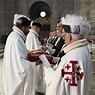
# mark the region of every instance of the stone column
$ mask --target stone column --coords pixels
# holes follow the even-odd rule
[[[14,8],[14,0],[10,0],[8,1],[4,0],[3,3],[4,1],[4,15],[3,13],[4,19],[4,24],[5,28],[4,31],[5,29],[4,34],[8,35],[7,34],[12,31],[13,22]]]
[[[91,7],[90,18],[91,19],[90,22],[91,20],[92,30],[90,34],[89,39],[91,39],[95,40],[95,0],[90,0],[91,4]]]
[[[92,28],[92,30],[89,35],[86,35],[87,38],[92,40],[95,39],[95,0],[76,0],[76,6],[75,4],[76,8],[75,6],[76,13],[82,16],[87,18],[87,20],[89,20],[91,24]]]
[[[50,21],[50,31],[54,31],[52,30],[56,29],[57,16],[57,0],[52,0],[51,13],[51,14],[50,18],[51,16]]]
[[[58,6],[57,4],[58,14],[58,19],[61,20],[59,19],[65,15],[65,0],[58,0]]]
[[[65,8],[64,6],[65,9],[64,10],[65,14],[73,14],[74,12],[74,0],[64,0],[65,5],[64,3]]]
[[[28,16],[29,8],[29,0],[23,0],[23,4],[22,2],[23,6],[23,11],[22,9],[23,12],[22,13],[27,16]]]
[[[90,22],[92,27],[91,28],[92,28],[92,31],[89,34],[88,36],[86,36],[87,38],[91,40],[94,40],[94,42],[95,42],[95,0],[76,0],[77,1],[76,4],[77,5],[76,8],[77,10],[76,10],[76,13],[77,13],[83,16],[86,16],[87,18]],[[95,49],[92,50],[92,60],[95,60]],[[92,61],[94,65],[95,61]],[[78,6],[79,5],[79,6]],[[95,44],[95,43],[94,43]]]
[[[3,33],[4,35],[5,29],[5,11],[4,13],[5,5],[4,0],[1,0],[0,3],[0,10],[1,8],[0,13],[0,22],[3,22],[1,23],[0,24],[0,28],[1,26],[0,31],[0,37],[1,37]]]

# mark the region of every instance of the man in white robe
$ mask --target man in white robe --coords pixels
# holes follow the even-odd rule
[[[36,22],[32,22],[31,24],[31,28],[29,34],[27,35],[26,44],[27,50],[37,50],[42,49],[41,42],[40,44],[39,38],[38,40],[40,30],[42,26],[40,23]],[[42,64],[39,66],[37,66],[37,73],[38,77],[37,75],[38,80],[38,84],[36,90],[37,94],[36,92],[36,95],[44,95],[44,89],[43,76],[43,68]]]
[[[62,35],[65,41],[66,45],[63,50],[65,54],[61,59],[61,60],[56,70],[52,70],[54,69],[51,67],[45,68],[45,72],[46,90],[46,95],[89,95],[90,82],[91,78],[91,58],[87,45],[87,40],[83,38],[85,33],[89,33],[91,31],[91,27],[89,23],[83,17],[74,15],[67,15],[67,16],[62,18],[62,22],[63,26]]]
[[[36,66],[35,65],[39,62],[35,63],[37,62],[30,62],[27,60],[28,54],[26,47],[24,41],[25,43],[26,35],[28,34],[30,26],[31,21],[26,16],[22,15],[15,14],[14,17],[14,23],[13,30],[8,37],[7,40],[4,53],[3,68],[3,72],[4,70],[3,74],[4,76],[3,80],[4,84],[4,89],[5,95],[35,95],[36,80],[35,77],[36,76],[35,71]]]
[[[42,48],[41,45],[41,44],[38,38],[39,37],[40,27],[41,29],[41,24],[37,22],[33,22],[31,26],[30,32],[29,32],[27,36],[26,43],[27,50],[37,50]]]

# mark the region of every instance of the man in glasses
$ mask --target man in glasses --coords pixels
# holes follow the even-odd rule
[[[85,34],[90,32],[91,31],[91,27],[88,21],[81,16],[73,15],[69,15],[69,14],[65,16],[67,17],[62,17],[61,21],[62,23],[63,28],[62,31],[62,35],[65,41],[66,46],[63,50],[65,54],[61,59],[61,60],[56,70],[52,70],[54,69],[51,67],[45,68],[45,72],[46,90],[46,95],[89,95],[90,82],[91,78],[91,58],[87,45],[87,39],[84,38],[84,36]]]

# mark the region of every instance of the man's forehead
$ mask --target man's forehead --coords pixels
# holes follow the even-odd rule
[[[60,22],[56,24],[58,25],[57,26],[59,26],[59,25],[62,26],[62,23]]]
[[[64,31],[64,27],[62,30],[62,33],[67,33]]]

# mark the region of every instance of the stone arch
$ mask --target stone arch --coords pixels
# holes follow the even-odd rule
[[[39,36],[46,37],[47,37],[50,31],[50,17],[51,11],[49,6],[46,2],[42,1],[37,1],[33,3],[30,8],[29,13],[30,18],[34,21],[35,21],[39,22],[43,24],[43,26],[41,30],[41,35]],[[45,11],[46,13],[46,15],[43,19],[40,15],[40,13],[41,11]]]
[[[47,15],[46,16],[46,17],[50,17],[50,8],[48,4],[46,2],[42,1],[37,1],[33,3],[30,8],[29,13],[31,19],[35,19],[39,17],[40,17],[40,13],[41,11],[45,11]]]

